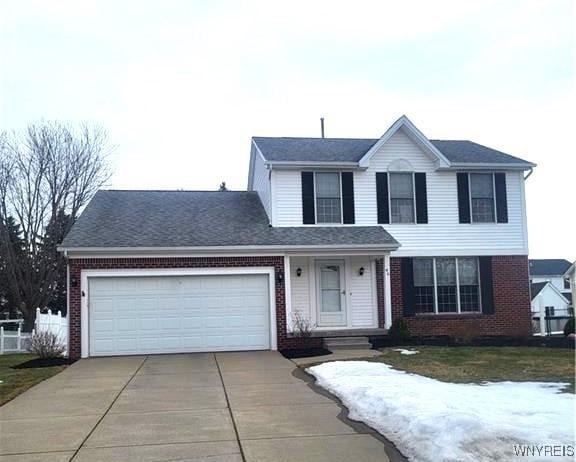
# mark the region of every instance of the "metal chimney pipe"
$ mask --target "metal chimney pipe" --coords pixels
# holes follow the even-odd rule
[[[320,118],[321,124],[321,137],[324,138],[325,138],[324,125],[324,118],[322,117]]]

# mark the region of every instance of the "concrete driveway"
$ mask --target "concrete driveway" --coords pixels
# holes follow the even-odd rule
[[[235,353],[193,354],[88,359],[79,361],[60,374],[36,386],[0,408],[0,462],[30,462],[161,461],[200,461],[223,462],[258,461],[385,461],[398,458],[393,449],[368,427],[345,419],[345,410],[332,398],[315,390],[293,363],[275,352],[239,352]]]

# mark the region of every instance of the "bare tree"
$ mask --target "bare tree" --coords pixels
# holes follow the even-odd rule
[[[0,241],[6,266],[10,292],[29,325],[33,320],[36,307],[44,307],[52,299],[65,272],[65,262],[56,247],[70,229],[81,209],[111,176],[106,163],[108,148],[106,133],[101,129],[84,125],[77,129],[66,124],[55,122],[44,122],[30,125],[23,135],[0,135]],[[25,248],[24,257],[12,251],[6,225],[12,217],[20,227]]]

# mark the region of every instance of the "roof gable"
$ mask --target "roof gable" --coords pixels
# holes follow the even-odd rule
[[[530,285],[531,293],[531,300],[533,300],[540,294],[546,291],[550,291],[554,293],[558,297],[567,303],[571,303],[570,302],[561,291],[556,288],[550,281],[546,281],[544,282],[533,283]]]
[[[433,159],[438,162],[439,166],[449,167],[450,161],[441,153],[407,117],[403,114],[382,136],[364,155],[359,162],[360,167],[368,167],[370,160],[378,151],[397,131],[401,130],[416,144],[421,148],[423,152],[427,154]]]

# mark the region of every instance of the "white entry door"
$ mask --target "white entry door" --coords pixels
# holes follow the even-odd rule
[[[346,294],[344,272],[344,260],[317,261],[317,270],[316,274],[318,299],[318,314],[317,318],[319,327],[343,327],[347,325],[346,304]]]
[[[104,277],[89,278],[89,354],[93,356],[243,350],[266,350],[270,348],[270,318],[268,276],[258,274],[243,274],[243,275]]]

